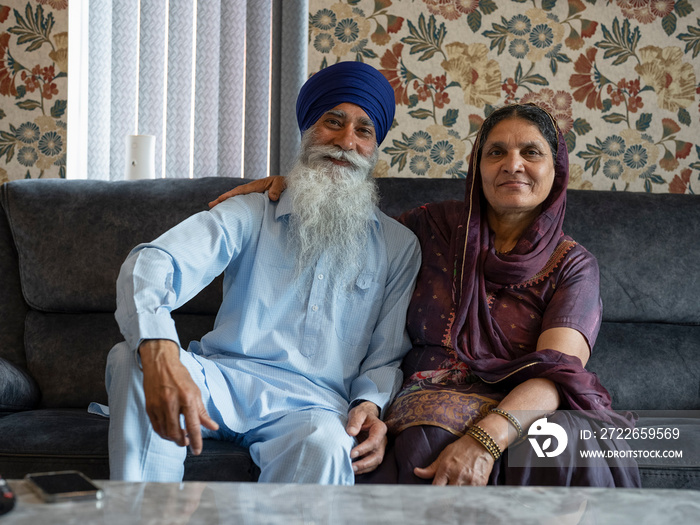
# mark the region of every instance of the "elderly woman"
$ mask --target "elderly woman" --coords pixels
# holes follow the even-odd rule
[[[568,153],[561,133],[549,113],[534,105],[508,105],[494,112],[484,121],[472,151],[465,202],[452,201],[427,205],[406,213],[398,219],[415,233],[421,242],[423,262],[408,313],[408,329],[413,346],[403,362],[404,384],[385,417],[392,440],[380,468],[357,478],[362,482],[461,484],[641,486],[635,462],[621,459],[585,463],[576,453],[581,450],[625,451],[625,443],[612,440],[578,439],[582,436],[601,436],[600,427],[630,427],[633,418],[611,412],[611,398],[594,374],[584,369],[601,325],[598,265],[593,255],[562,232],[568,179]],[[542,459],[546,448],[521,439],[535,421],[562,426],[569,442],[564,453]],[[559,445],[563,436],[554,434]]]

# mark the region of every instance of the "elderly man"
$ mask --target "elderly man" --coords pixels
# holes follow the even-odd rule
[[[297,116],[302,136],[302,152],[288,179],[289,189],[276,204],[261,194],[235,198],[188,219],[151,243],[137,246],[125,261],[118,279],[117,320],[125,339],[109,353],[106,376],[111,415],[109,442],[112,479],[163,481],[180,481],[187,447],[199,455],[203,437],[236,441],[246,446],[261,470],[260,481],[338,484],[353,484],[355,474],[372,470],[382,461],[387,431],[379,416],[401,383],[399,364],[410,345],[404,329],[406,312],[420,261],[419,245],[412,233],[376,209],[377,192],[371,175],[380,145],[394,118],[394,90],[380,73],[364,63],[345,61],[316,73],[302,88],[297,103]],[[169,312],[186,302],[224,271],[223,301],[212,331],[182,350]]]

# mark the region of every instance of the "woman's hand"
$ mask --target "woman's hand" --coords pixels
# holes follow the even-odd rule
[[[446,447],[432,464],[424,468],[414,468],[415,475],[423,479],[433,479],[433,485],[486,485],[493,468],[494,459],[484,447],[474,439],[465,435]],[[532,378],[516,386],[499,404],[499,408],[517,415],[525,432],[534,421],[545,414],[557,409],[559,405],[559,395],[555,384],[547,378]],[[584,366],[590,354],[588,345],[585,339],[578,331],[567,328],[552,328],[542,333],[538,341],[537,350],[552,349],[578,357]],[[502,415],[490,414],[479,421],[479,425],[494,439],[503,452],[518,437],[514,427]]]
[[[433,485],[463,485],[486,486],[495,461],[490,453],[479,443],[475,439],[465,435],[446,447],[432,464],[424,468],[415,467],[414,474],[423,479],[433,479]]]
[[[221,195],[215,200],[209,203],[210,209],[231,197],[253,193],[263,193],[268,190],[268,197],[273,201],[277,201],[282,193],[286,188],[286,182],[284,176],[271,176],[263,179],[259,179],[237,187]]]

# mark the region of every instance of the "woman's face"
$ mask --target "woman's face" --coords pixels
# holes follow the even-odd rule
[[[538,209],[550,193],[554,179],[554,160],[549,145],[537,127],[529,121],[517,117],[504,120],[494,126],[485,141],[480,162],[480,168],[484,194],[489,204],[497,214],[526,213]]]

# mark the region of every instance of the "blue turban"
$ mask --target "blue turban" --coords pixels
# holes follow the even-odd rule
[[[298,124],[302,133],[314,125],[323,114],[342,103],[352,103],[362,108],[374,124],[378,145],[382,142],[393,122],[395,110],[395,98],[393,89],[386,78],[374,68],[362,62],[347,61],[334,64],[316,73],[302,86],[297,100],[296,111]]]

